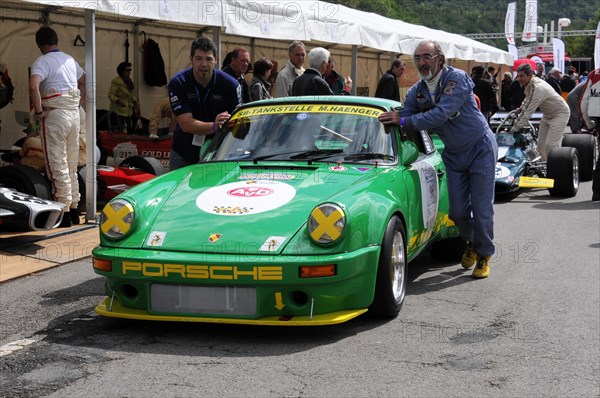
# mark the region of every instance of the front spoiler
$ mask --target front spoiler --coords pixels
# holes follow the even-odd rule
[[[519,188],[554,188],[554,179],[534,177],[530,177],[520,176],[518,182]]]
[[[346,322],[366,312],[369,309],[359,309],[339,311],[326,314],[322,314],[310,316],[292,316],[288,317],[284,316],[279,317],[275,316],[258,319],[243,319],[187,316],[155,315],[143,310],[127,308],[120,305],[118,299],[114,298],[111,305],[111,298],[107,297],[95,308],[95,312],[99,315],[109,317],[139,320],[164,321],[209,323],[234,324],[277,326],[317,326],[338,324]]]

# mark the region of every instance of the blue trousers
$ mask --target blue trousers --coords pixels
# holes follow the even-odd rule
[[[479,255],[484,257],[493,255],[495,251],[493,241],[493,207],[495,187],[495,167],[497,160],[498,148],[493,134],[488,133],[483,139],[464,152],[458,153],[443,152],[443,159],[446,167],[449,197],[449,216],[460,229],[461,236],[473,244],[474,251]]]

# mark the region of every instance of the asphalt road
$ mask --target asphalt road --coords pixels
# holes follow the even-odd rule
[[[121,321],[97,317],[92,310],[103,296],[103,281],[92,272],[89,259],[67,264],[51,270],[0,285],[0,396],[108,397],[432,397],[600,397],[600,273],[600,202],[591,202],[591,182],[585,182],[575,198],[555,199],[542,190],[525,192],[509,201],[498,199],[495,209],[497,254],[493,257],[491,278],[474,281],[458,264],[435,262],[426,255],[410,266],[410,281],[404,306],[397,320],[382,322],[362,316],[345,324],[325,327],[283,328]]]

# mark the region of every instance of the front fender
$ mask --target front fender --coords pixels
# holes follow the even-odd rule
[[[365,247],[381,244],[388,220],[396,213],[404,215],[408,200],[406,196],[403,182],[391,178],[374,180],[367,183],[354,185],[349,189],[331,198],[327,202],[335,203],[344,209],[346,216],[346,227],[337,244],[319,245],[311,241],[306,222],[282,252],[287,255],[297,255],[311,253],[329,254],[349,252]],[[391,189],[394,184],[398,184],[395,189]]]

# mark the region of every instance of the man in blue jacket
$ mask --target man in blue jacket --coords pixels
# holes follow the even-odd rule
[[[385,112],[378,117],[383,124],[395,124],[407,131],[425,129],[438,134],[446,146],[442,156],[446,167],[450,207],[449,216],[459,227],[462,235],[469,243],[462,259],[462,266],[467,269],[476,264],[472,277],[485,278],[489,276],[490,268],[489,261],[494,252],[493,235],[493,209],[495,178],[495,170],[498,148],[492,132],[483,114],[478,110],[473,93],[474,84],[466,72],[445,65],[445,57],[438,42],[424,41],[417,46],[414,55],[414,61],[422,78],[408,91],[403,109],[398,112]]]
[[[192,67],[178,72],[171,80],[168,85],[169,95],[172,109],[177,121],[173,135],[170,156],[170,171],[199,162],[201,148],[206,137],[210,137],[219,130],[228,119],[231,113],[241,102],[241,89],[237,80],[221,70],[214,69],[217,61],[215,44],[210,39],[202,37],[194,41],[191,46],[190,57]]]

